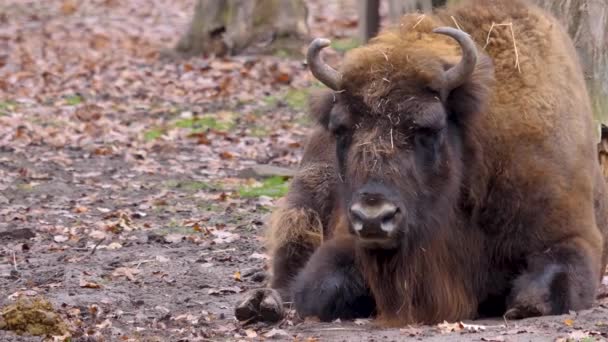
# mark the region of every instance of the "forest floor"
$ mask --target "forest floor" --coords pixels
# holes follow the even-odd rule
[[[247,169],[257,164],[296,168],[310,123],[306,115],[306,96],[311,87],[317,87],[300,59],[281,56],[253,56],[224,59],[193,58],[186,60],[164,60],[162,50],[173,47],[189,21],[194,0],[147,0],[43,1],[6,0],[0,6],[0,329],[1,341],[40,341],[24,330],[72,336],[71,341],[221,341],[270,339],[308,341],[388,341],[401,339],[500,341],[555,340],[599,340],[608,338],[608,303],[603,295],[593,309],[567,315],[506,322],[501,319],[381,330],[368,320],[326,324],[298,319],[292,311],[280,324],[243,324],[235,320],[232,308],[247,290],[262,286],[267,256],[260,240],[265,218],[289,184],[284,177],[257,178]],[[336,51],[327,58],[336,63],[341,52],[353,46],[352,36],[356,27],[354,1],[310,1],[312,34],[332,37]]]

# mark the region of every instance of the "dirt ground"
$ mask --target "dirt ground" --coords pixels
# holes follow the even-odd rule
[[[506,322],[501,319],[381,330],[368,320],[326,324],[298,319],[291,310],[285,321],[272,325],[259,323],[244,325],[234,320],[233,307],[247,290],[263,286],[266,255],[260,240],[266,216],[289,184],[281,177],[260,179],[246,169],[258,164],[295,168],[310,123],[305,114],[306,94],[315,85],[299,58],[247,56],[229,59],[194,58],[187,60],[163,60],[162,50],[173,46],[186,26],[195,1],[98,0],[85,2],[4,0],[0,5],[0,310],[7,318],[16,303],[42,297],[53,305],[53,310],[38,310],[50,325],[61,321],[70,331],[72,341],[231,341],[246,340],[350,341],[441,340],[455,341],[604,340],[608,338],[608,289],[604,285],[594,309],[568,315]],[[331,62],[353,43],[348,37],[355,31],[354,1],[310,1],[312,34],[333,37],[337,52],[328,54]],[[0,332],[1,341],[40,341],[42,337],[16,334],[17,325]]]

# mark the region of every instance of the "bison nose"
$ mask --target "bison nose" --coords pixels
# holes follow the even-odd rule
[[[394,204],[384,200],[379,201],[359,201],[352,204],[350,210],[352,225],[354,231],[362,238],[385,238],[389,237],[396,227],[399,213],[399,208]]]

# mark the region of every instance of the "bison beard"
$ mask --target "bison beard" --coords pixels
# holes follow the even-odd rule
[[[272,286],[287,300],[293,300],[299,315],[327,319],[377,316],[386,326],[468,319],[499,314],[511,318],[556,314],[591,307],[606,261],[608,218],[606,206],[606,186],[597,159],[595,130],[582,72],[570,39],[553,17],[523,1],[470,0],[428,16],[405,15],[399,27],[386,30],[368,44],[349,52],[338,71],[326,65],[318,55],[329,41],[314,40],[307,56],[313,75],[335,92],[322,92],[311,99],[311,113],[318,123],[306,147],[299,174],[295,177],[287,197],[273,215],[267,237],[272,258]],[[448,28],[455,20],[462,31]],[[509,27],[495,25],[512,22],[513,33]]]

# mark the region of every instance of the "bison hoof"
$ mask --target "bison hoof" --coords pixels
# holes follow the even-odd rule
[[[238,320],[250,322],[255,321],[276,322],[282,319],[284,315],[284,310],[281,297],[276,290],[267,288],[253,290],[247,293],[244,299],[238,303],[235,309],[235,315]]]

